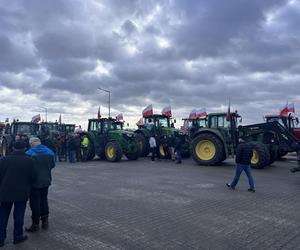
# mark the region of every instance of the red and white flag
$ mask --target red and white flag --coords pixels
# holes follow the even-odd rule
[[[32,122],[37,123],[41,121],[41,117],[39,113],[38,115],[33,116],[32,118]]]
[[[97,118],[100,119],[101,118],[100,109],[100,105],[98,109]]]
[[[170,107],[170,105],[168,106],[164,108],[163,107],[162,114],[167,116],[169,117],[172,117],[171,105]]]
[[[184,123],[180,130],[183,134],[187,134],[189,129],[189,120],[184,120]]]
[[[230,109],[231,107],[231,101],[229,98],[228,110],[226,115],[226,119],[227,121],[231,121],[231,117],[232,118]]]
[[[199,118],[206,117],[207,115],[206,111],[203,107],[202,109],[197,109],[196,112],[196,117]]]
[[[283,116],[288,116],[289,113],[295,113],[295,110],[294,103],[289,103],[291,104],[286,103],[286,104],[280,111],[280,115]]]
[[[197,111],[198,110],[194,109],[190,112],[189,117],[189,119],[192,119],[197,118]]]
[[[121,114],[123,113],[119,114],[116,116],[116,120],[119,121],[123,120],[123,115]]]
[[[138,122],[135,124],[138,126],[144,125],[144,121],[143,118],[144,117],[140,118]]]
[[[152,105],[153,104],[149,105],[144,109],[142,113],[143,117],[148,117],[153,115],[153,109]]]

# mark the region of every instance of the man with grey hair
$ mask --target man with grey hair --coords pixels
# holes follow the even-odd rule
[[[48,204],[48,190],[52,180],[51,171],[55,166],[55,155],[53,151],[44,145],[42,145],[40,139],[36,137],[31,137],[29,143],[31,148],[25,153],[29,156],[31,156],[34,161],[34,167],[36,174],[36,180],[33,184],[30,195],[30,206],[32,213],[32,225],[25,230],[29,232],[34,232],[39,230],[39,223],[41,218],[42,224],[42,228],[47,230],[48,226],[49,207]]]

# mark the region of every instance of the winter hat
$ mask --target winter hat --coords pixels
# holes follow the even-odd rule
[[[39,138],[37,137],[31,137],[29,140],[29,144],[32,146],[36,146],[41,144],[41,142]]]
[[[19,150],[23,150],[27,147],[26,146],[25,142],[21,141],[16,141],[15,143],[14,141],[13,147],[14,149]]]

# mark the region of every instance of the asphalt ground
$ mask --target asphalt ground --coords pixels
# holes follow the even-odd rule
[[[262,170],[253,170],[256,186],[256,193],[249,193],[246,176],[243,175],[235,191],[229,190],[224,184],[232,179],[234,172],[234,161],[230,159],[220,166],[210,167],[197,166],[191,159],[184,160],[182,165],[177,165],[170,161],[159,161],[152,163],[148,157],[136,161],[123,160],[117,164],[97,160],[85,163],[58,163],[53,172],[53,184],[49,191],[50,213],[50,230],[31,234],[26,242],[16,246],[12,245],[12,220],[9,224],[7,242],[4,249],[104,249],[240,249],[300,249],[300,173],[290,174],[289,169],[296,166],[295,157],[291,156],[284,160],[275,162],[272,166]],[[30,212],[27,208],[25,225],[30,225]]]

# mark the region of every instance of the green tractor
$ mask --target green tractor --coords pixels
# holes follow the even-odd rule
[[[0,151],[2,156],[5,156],[11,153],[13,148],[13,144],[17,138],[18,137],[26,143],[29,148],[29,138],[33,136],[37,136],[38,134],[38,126],[36,123],[30,122],[26,122],[14,121],[10,124],[6,124],[5,128],[4,129],[4,133],[2,137],[1,145],[1,149]]]
[[[246,141],[252,143],[253,147],[253,156],[251,162],[252,168],[263,168],[271,164],[276,160],[278,151],[280,147],[285,146],[293,147],[295,151],[299,149],[300,145],[293,135],[277,122],[255,124],[244,126],[238,126],[238,120],[240,117],[236,111],[229,116],[227,113],[213,113],[208,115],[206,122],[206,126],[195,130],[191,135],[191,153],[194,160],[200,165],[215,165],[220,163],[225,160],[229,155],[234,156],[236,148],[238,144],[238,138],[241,137]]]
[[[96,155],[102,159],[106,159],[107,161],[114,162],[120,161],[124,153],[128,160],[137,160],[140,154],[137,139],[135,133],[129,131],[123,130],[123,122],[118,121],[112,118],[102,118],[100,119],[89,119],[88,128],[88,132],[82,132],[80,137],[86,136],[89,140],[87,152],[87,160],[92,160]]]
[[[144,117],[144,121],[143,125],[139,125],[137,130],[134,132],[136,133],[140,148],[141,156],[146,156],[150,153],[149,143],[149,139],[151,136],[155,136],[158,146],[159,151],[158,152],[161,157],[164,157],[165,155],[164,149],[161,142],[163,137],[165,136],[169,138],[173,139],[178,132],[179,135],[179,129],[174,128],[174,124],[176,120],[172,121],[172,120],[169,116],[157,114],[146,117]],[[183,143],[183,147],[182,154],[184,156],[189,156],[189,146],[188,137],[185,135],[180,135]]]

